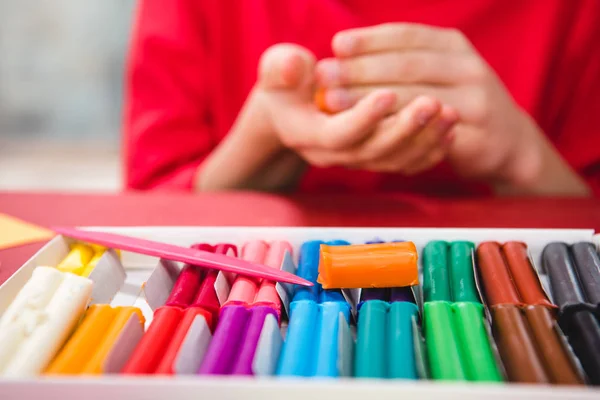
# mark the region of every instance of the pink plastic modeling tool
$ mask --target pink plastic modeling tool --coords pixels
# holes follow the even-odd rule
[[[290,273],[225,255],[158,242],[111,233],[89,231],[64,227],[52,228],[56,233],[86,242],[132,252],[205,267],[252,277],[307,286],[313,286],[311,282]]]

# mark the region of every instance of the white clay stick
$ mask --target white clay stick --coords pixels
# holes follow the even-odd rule
[[[64,273],[62,282],[56,290],[50,301],[42,313],[29,313],[26,318],[33,318],[34,321],[29,320],[35,327],[29,332],[29,336],[23,341],[18,351],[3,371],[3,375],[9,377],[28,377],[37,375],[43,371],[66,340],[85,309],[90,299],[92,290],[92,281],[69,273]]]

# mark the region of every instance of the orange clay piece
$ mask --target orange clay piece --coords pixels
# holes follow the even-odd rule
[[[81,372],[83,374],[92,374],[96,375],[104,373],[104,364],[107,358],[121,334],[122,330],[130,319],[132,315],[136,315],[138,321],[143,326],[146,320],[138,307],[117,307],[118,310],[113,320],[109,329],[105,334],[102,341],[101,341],[92,358],[86,363]]]
[[[326,88],[318,88],[315,93],[314,96],[314,102],[318,109],[326,113],[333,113],[327,106],[325,96],[326,92]]]
[[[416,246],[411,242],[396,242],[392,243],[338,246],[320,245],[319,275],[317,281],[325,289],[348,288],[375,288],[412,286],[418,284],[418,256]]]
[[[102,366],[105,360],[126,323],[134,312],[138,316],[140,323],[144,324],[144,318],[139,309],[135,307],[113,307],[109,305],[104,304],[90,306],[85,315],[80,325],[58,355],[46,369],[45,374],[51,375],[60,374],[72,375],[85,373],[92,374],[102,373]]]
[[[92,305],[87,310],[81,323],[60,352],[47,368],[45,374],[78,374],[81,370],[86,362],[93,354],[113,319],[117,311],[108,305]]]

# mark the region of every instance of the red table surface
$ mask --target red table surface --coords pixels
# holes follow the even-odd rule
[[[135,193],[111,195],[86,194],[0,193],[0,212],[18,217],[30,222],[49,227],[58,226],[277,226],[456,227],[587,228],[600,230],[600,199],[487,199],[435,199],[403,195],[393,195],[361,197],[335,196],[300,196],[288,197],[266,194],[237,192],[199,195],[181,194]],[[37,243],[0,251],[0,285],[43,244]]]

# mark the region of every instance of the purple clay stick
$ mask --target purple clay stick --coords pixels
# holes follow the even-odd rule
[[[240,339],[244,334],[250,313],[244,306],[231,305],[222,308],[216,330],[207,350],[199,370],[197,374],[224,375],[229,374],[237,356],[240,345]]]
[[[238,354],[231,371],[231,375],[254,375],[252,367],[258,343],[266,317],[270,314],[276,318],[278,317],[275,309],[268,306],[254,306],[248,310],[251,314],[247,322],[245,329],[244,337],[240,338],[239,342],[241,343]]]

